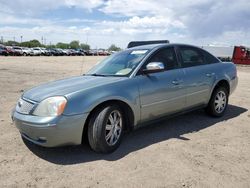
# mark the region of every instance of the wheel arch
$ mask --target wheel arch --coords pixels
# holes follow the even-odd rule
[[[218,89],[217,88],[222,86],[226,88],[228,92],[229,95],[230,93],[230,86],[229,82],[225,79],[220,79],[222,80],[218,80],[214,85],[211,91],[209,100],[210,100],[212,96],[214,91],[216,90],[214,89]]]
[[[84,125],[82,137],[82,141],[87,141],[88,135],[88,126],[90,119],[95,112],[99,109],[105,107],[103,106],[107,106],[111,104],[116,104],[120,107],[122,108],[123,114],[126,115],[124,116],[129,118],[125,118],[125,130],[128,131],[132,130],[134,126],[135,116],[135,115],[130,105],[127,103],[121,100],[117,99],[113,99],[111,100],[107,100],[100,103],[93,108],[90,112],[86,120]]]
[[[215,85],[213,89],[214,92],[214,88],[215,89],[222,86],[226,88],[228,92],[229,95],[230,91],[230,86],[229,82],[225,79],[221,79],[223,80],[219,80]]]

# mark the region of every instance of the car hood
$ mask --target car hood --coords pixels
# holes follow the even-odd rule
[[[23,95],[24,98],[39,102],[45,99],[46,98],[53,96],[65,96],[75,92],[81,91],[101,85],[112,83],[125,78],[123,77],[108,77],[88,76],[76,76],[78,77],[73,77],[61,80],[50,82],[33,88],[25,92]]]

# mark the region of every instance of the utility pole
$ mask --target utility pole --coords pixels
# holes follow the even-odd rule
[[[88,36],[89,38],[88,34],[89,35],[87,31],[86,42],[87,45],[88,43]]]
[[[4,40],[3,42],[3,36],[1,36],[1,42],[3,45]]]
[[[22,42],[22,40],[23,36],[20,36],[21,40],[21,44]]]
[[[43,39],[44,41],[43,37],[43,35],[41,39],[43,45]]]

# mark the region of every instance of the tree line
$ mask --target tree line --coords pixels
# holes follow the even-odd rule
[[[54,45],[46,45],[42,44],[37,40],[36,39],[32,40],[23,42],[9,41],[2,43],[6,46],[16,46],[32,48],[35,47],[55,48],[68,49],[78,49],[80,48],[86,50],[90,50],[91,48],[89,44],[82,43],[78,42],[80,41],[74,40],[69,43],[58,42],[58,43]],[[107,49],[110,51],[119,51],[122,49],[118,47],[117,46],[113,44]]]

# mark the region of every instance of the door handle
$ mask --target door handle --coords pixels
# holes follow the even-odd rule
[[[211,77],[215,75],[215,73],[207,73],[206,75],[207,77]]]

